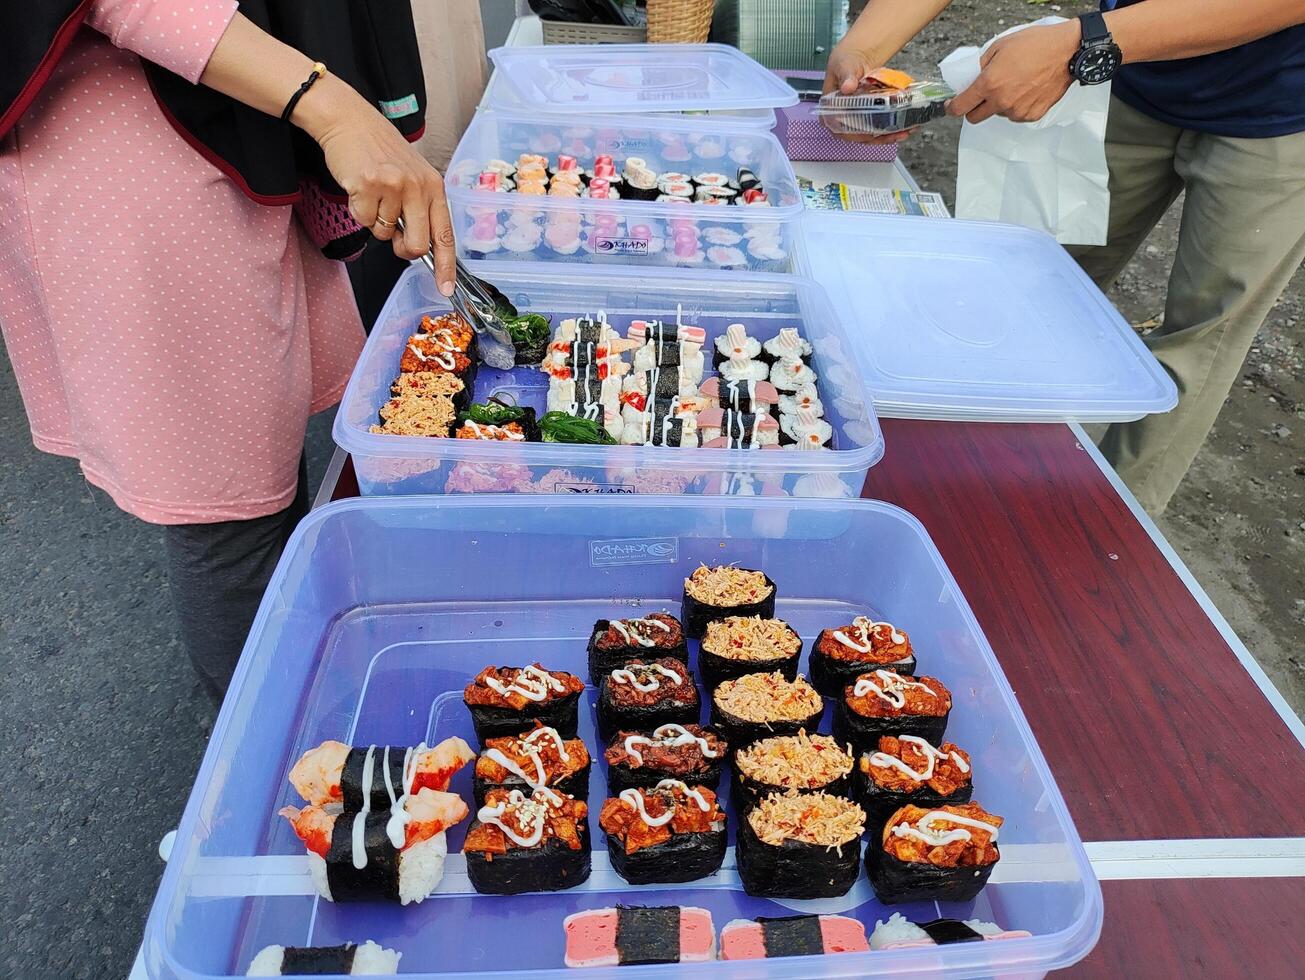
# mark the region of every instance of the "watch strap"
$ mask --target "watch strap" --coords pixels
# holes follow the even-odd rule
[[[1085,46],[1109,40],[1111,36],[1103,16],[1099,10],[1086,13],[1080,14],[1079,18],[1081,25],[1081,45]]]

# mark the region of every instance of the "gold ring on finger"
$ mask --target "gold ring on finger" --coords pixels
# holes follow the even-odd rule
[[[381,227],[387,229],[391,229],[396,227],[396,222],[389,220],[378,214],[375,223]]]

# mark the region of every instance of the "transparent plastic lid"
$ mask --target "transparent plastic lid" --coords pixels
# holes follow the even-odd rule
[[[1177,401],[1176,385],[1122,317],[1053,237],[1014,225],[876,215],[809,212],[801,220],[800,268],[824,287],[856,350],[857,359],[880,416],[989,421],[1124,421],[1173,408]]]
[[[900,132],[923,124],[944,115],[946,103],[955,94],[944,82],[933,80],[919,80],[902,88],[876,87],[847,96],[835,93],[822,95],[815,114],[837,135],[867,134],[872,135]]]
[[[490,57],[517,99],[529,108],[543,112],[576,111],[610,113],[643,113],[661,111],[773,108],[794,105],[798,100],[796,90],[736,48],[718,44],[638,45],[562,45],[501,47],[490,52]]]

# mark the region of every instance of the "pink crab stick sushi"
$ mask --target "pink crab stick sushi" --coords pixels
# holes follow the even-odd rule
[[[745,380],[741,381],[728,381],[714,375],[703,382],[700,392],[707,400],[723,409],[745,412],[759,412],[767,415],[779,401],[778,390],[768,381]]]
[[[566,944],[565,962],[568,967],[595,967],[642,964],[708,961],[714,959],[716,951],[713,921],[709,910],[693,907],[617,907],[573,913],[564,920]]]
[[[754,959],[866,951],[870,948],[866,938],[864,925],[856,919],[835,915],[798,915],[784,918],[759,918],[755,920],[733,920],[725,925],[720,934],[720,956],[722,960]]]

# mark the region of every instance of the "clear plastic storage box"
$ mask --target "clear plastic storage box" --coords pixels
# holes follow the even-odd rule
[[[544,115],[488,111],[477,115],[460,141],[446,175],[447,196],[460,254],[466,257],[591,264],[617,260],[629,265],[783,272],[791,269],[795,223],[804,209],[792,167],[782,147],[770,133],[748,128],[721,126],[710,120]],[[479,177],[495,159],[513,163],[524,153],[543,155],[553,164],[562,153],[576,158],[581,169],[591,169],[598,155],[610,156],[619,175],[630,157],[641,158],[656,174],[720,174],[734,180],[740,167],[748,167],[760,180],[769,204],[709,204],[674,201],[558,197],[479,189]]]
[[[813,363],[827,418],[834,431],[833,449],[822,451],[510,443],[376,434],[369,432],[389,394],[405,344],[424,314],[449,310],[426,269],[415,265],[404,274],[379,317],[346,390],[334,423],[335,442],[351,454],[363,495],[469,492],[731,493],[835,497],[859,495],[868,470],[884,453],[882,435],[856,366],[855,355],[819,286],[792,276],[731,276],[720,273],[485,262],[471,264],[473,271],[499,286],[520,309],[549,314],[554,320],[603,311],[623,336],[631,319],[656,317],[673,323],[677,315],[707,331],[709,345],[730,323],[743,322],[751,335],[765,342],[783,327],[796,326],[815,348]],[[498,372],[482,364],[474,387],[477,401],[498,394],[543,413],[548,377],[534,366]]]
[[[479,497],[341,501],[313,513],[296,530],[267,591],[190,796],[144,935],[143,962],[153,980],[239,977],[264,945],[325,945],[369,939],[400,951],[405,976],[738,978],[1038,976],[1082,959],[1095,943],[1102,921],[1102,897],[1064,802],[993,653],[923,526],[904,511],[878,502],[768,499],[636,498],[617,510],[584,498]],[[581,702],[579,733],[596,756],[590,785],[593,875],[577,888],[549,894],[482,896],[471,890],[460,853],[466,822],[449,832],[449,858],[438,891],[420,905],[332,904],[314,897],[303,848],[276,810],[299,800],[285,777],[300,753],[324,740],[405,745],[473,734],[461,690],[484,665],[532,662],[585,674],[587,636],[595,620],[643,610],[678,610],[684,577],[701,562],[733,562],[767,571],[778,585],[778,609],[809,645],[821,628],[865,614],[908,629],[922,670],[941,679],[955,695],[947,737],[972,753],[976,800],[1002,817],[1001,858],[989,884],[972,903],[881,905],[863,874],[846,897],[808,902],[753,899],[741,890],[731,849],[719,874],[679,885],[630,886],[611,871],[596,814],[605,795],[606,771],[595,735],[592,689]],[[779,959],[596,969],[578,975],[563,968],[563,920],[569,913],[619,904],[683,904],[710,909],[718,929],[733,918],[815,912],[853,915],[871,928],[895,910],[918,922],[941,916],[985,919],[1032,934],[1027,938],[916,949]],[[463,769],[450,788],[470,800],[470,769]]]
[[[836,135],[880,135],[902,132],[921,125],[944,115],[946,102],[955,94],[943,81],[921,80],[901,89],[885,88],[849,95],[830,93],[820,99],[815,114]]]

